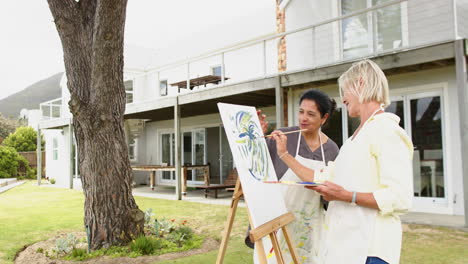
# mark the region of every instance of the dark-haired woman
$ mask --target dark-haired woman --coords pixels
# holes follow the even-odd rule
[[[301,95],[298,118],[299,126],[278,129],[274,133],[282,133],[301,129],[306,130],[299,133],[286,134],[288,141],[287,148],[287,152],[291,155],[303,166],[309,169],[318,170],[324,168],[327,162],[335,160],[336,156],[338,155],[339,149],[335,142],[328,137],[321,131],[321,127],[326,123],[336,107],[336,103],[326,94],[318,90],[313,89],[307,91]],[[287,227],[290,233],[301,263],[317,263],[318,243],[324,219],[324,209],[320,200],[320,194],[300,187],[292,186],[290,187],[284,187],[284,193],[283,193],[288,211],[294,213],[296,220]],[[302,181],[281,159],[282,157],[277,154],[276,143],[274,140],[267,140],[269,150],[278,178],[283,181]],[[280,245],[284,253],[287,249],[287,245],[280,234]],[[266,126],[265,115],[259,114],[263,129],[266,130]],[[291,263],[290,254],[286,253],[282,255],[285,259],[285,263]],[[265,250],[270,251],[271,245],[268,240],[264,240]],[[276,263],[276,258],[270,254],[268,261]]]

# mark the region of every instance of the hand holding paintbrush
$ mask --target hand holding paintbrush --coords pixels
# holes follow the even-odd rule
[[[297,133],[305,131],[307,131],[307,129],[300,129],[298,130],[290,131],[278,134],[280,135],[284,135],[293,133]],[[274,136],[274,134],[269,134],[271,135],[261,136],[264,138],[269,138]]]

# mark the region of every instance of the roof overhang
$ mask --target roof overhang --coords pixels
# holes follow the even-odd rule
[[[68,126],[71,122],[71,118],[56,118],[52,119],[39,121],[39,129],[61,129]]]
[[[218,113],[217,103],[221,102],[226,103],[246,105],[258,107],[275,106],[275,77],[269,77],[245,82],[193,91],[189,93],[171,97],[164,97],[153,100],[127,105],[127,109],[125,113],[125,119],[147,119],[153,121],[170,120],[174,118],[174,106],[179,102],[181,117],[188,117],[209,114]]]

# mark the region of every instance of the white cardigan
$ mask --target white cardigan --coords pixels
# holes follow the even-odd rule
[[[372,192],[379,208],[378,212],[373,214],[369,223],[362,221],[354,226],[371,224],[372,228],[369,235],[368,243],[364,246],[367,250],[367,256],[379,257],[390,264],[399,264],[402,237],[401,222],[399,216],[404,213],[410,208],[413,195],[413,182],[412,167],[413,145],[406,133],[399,125],[399,117],[390,113],[383,113],[370,118],[353,140],[349,138],[342,147],[338,156],[334,163],[330,162],[324,171],[316,173],[315,181],[331,181],[343,186],[347,191],[366,192]],[[326,236],[329,240],[329,247],[333,247],[334,241],[345,241],[350,228],[354,224],[348,225],[341,221],[327,221],[333,226],[326,226]],[[355,210],[374,210],[354,207],[350,204],[337,201],[332,201],[327,214],[330,218],[342,217],[344,212],[353,214]],[[356,240],[356,234],[353,234],[350,239]],[[362,241],[355,241],[352,243],[367,243]],[[353,221],[353,218],[348,218],[347,222]]]

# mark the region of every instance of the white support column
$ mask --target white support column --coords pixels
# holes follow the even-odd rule
[[[181,146],[180,141],[181,137],[180,132],[180,109],[178,97],[176,97],[176,101],[174,107],[174,124],[175,148],[174,146],[175,152],[175,167],[176,189],[176,194],[177,200],[181,200],[182,199],[181,190],[182,179],[181,178]]]
[[[284,103],[283,90],[281,84],[281,76],[277,76],[276,79],[275,91],[276,109],[276,116],[277,128],[283,127],[284,125]]]
[[[224,85],[225,83],[225,67],[224,52],[221,55],[221,84]]]
[[[187,63],[187,79],[186,83],[187,87],[187,91],[190,91],[190,63]],[[179,92],[180,94],[180,89]]]
[[[263,76],[266,77],[267,73],[267,68],[266,55],[267,57],[266,52],[266,41],[265,39],[262,43],[263,53]]]
[[[36,150],[37,156],[37,184],[39,185],[41,184],[42,172],[42,157],[41,138],[41,131],[39,126],[38,124],[37,131],[37,143],[36,141],[37,146]]]
[[[73,166],[74,162],[73,151],[73,128],[72,121],[70,118],[69,123],[69,146],[69,188],[72,189],[73,189],[73,179],[74,173]]]
[[[458,98],[458,106],[460,115],[461,143],[461,158],[463,183],[464,199],[464,204],[465,226],[468,227],[468,91],[467,78],[468,78],[466,58],[464,43],[464,40],[455,40],[455,51],[456,73],[457,84]]]

